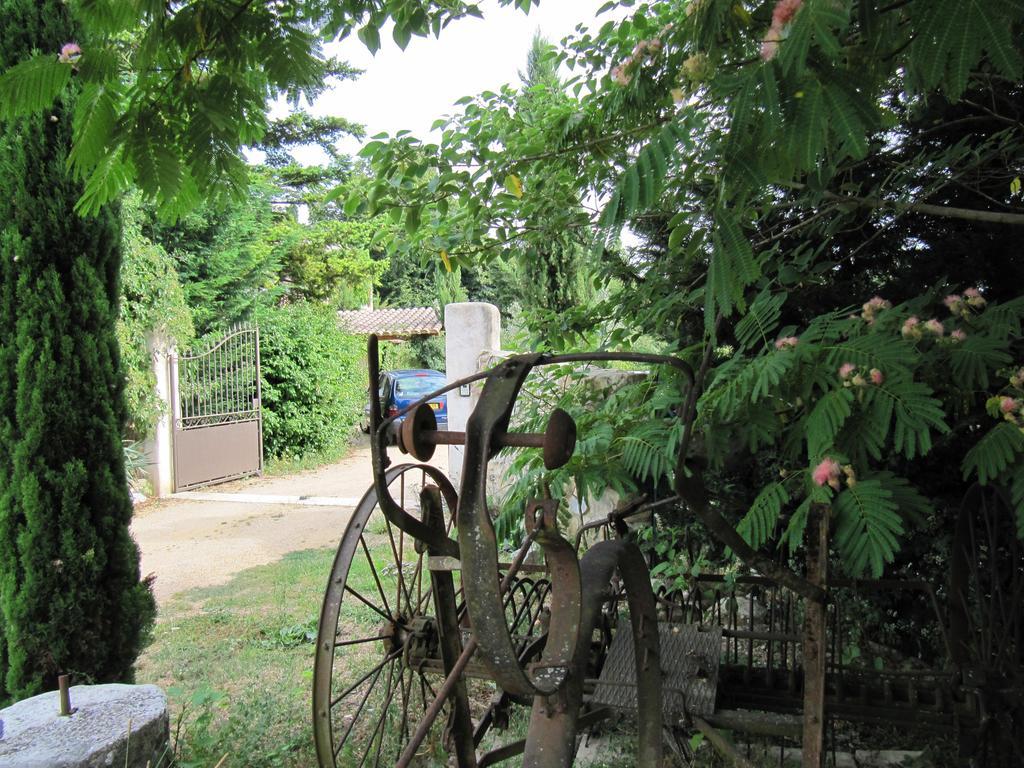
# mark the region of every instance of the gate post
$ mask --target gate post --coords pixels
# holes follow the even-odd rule
[[[500,349],[501,318],[498,308],[491,304],[479,302],[465,302],[445,305],[444,312],[446,379],[450,382],[479,372],[492,354]],[[465,431],[468,418],[479,398],[481,388],[475,384],[461,390],[455,390],[447,394],[448,429],[454,431]],[[449,446],[449,476],[456,487],[460,486],[464,446]]]
[[[171,362],[174,357],[173,342],[162,335],[149,336],[148,342],[156,384],[156,393],[163,406],[157,421],[153,435],[147,442],[147,455],[149,459],[147,471],[155,497],[164,497],[173,493],[173,438],[172,434],[175,403],[173,395]]]

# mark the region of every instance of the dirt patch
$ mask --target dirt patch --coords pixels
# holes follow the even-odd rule
[[[140,548],[142,574],[155,574],[154,590],[159,604],[182,590],[227,583],[232,576],[248,568],[273,562],[290,552],[306,549],[336,546],[351,514],[352,506],[313,506],[273,503],[245,503],[217,500],[201,501],[170,498],[149,503],[138,509],[131,528]],[[286,476],[235,482],[203,490],[213,492],[359,499],[372,484],[369,445],[364,440],[349,456],[335,464]],[[447,470],[446,452],[440,450],[432,463]]]

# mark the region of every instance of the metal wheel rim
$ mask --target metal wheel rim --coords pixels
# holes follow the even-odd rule
[[[415,540],[385,520],[377,505],[377,495],[372,487],[360,500],[344,532],[333,563],[321,611],[314,664],[313,689],[314,738],[320,767],[392,765],[419,715],[433,697],[433,688],[437,683],[409,666],[401,648],[386,653],[382,630],[389,622],[408,630],[412,619],[434,614],[425,555],[415,551]],[[407,581],[395,577],[393,585],[380,577],[385,570],[365,539],[368,524],[375,512],[385,524],[385,537],[392,555],[387,563],[402,572],[412,569]],[[381,621],[375,633],[372,625],[360,630],[357,637],[339,636],[342,606],[358,604]],[[447,503],[453,508],[456,497],[453,487],[438,469],[427,466],[409,464],[392,467],[385,475],[389,485],[409,472],[419,470],[440,486]],[[369,567],[372,579],[371,588],[355,589],[349,582],[352,565],[360,561]],[[338,661],[361,649],[357,669],[338,671]],[[440,735],[445,719],[440,717],[434,726]]]

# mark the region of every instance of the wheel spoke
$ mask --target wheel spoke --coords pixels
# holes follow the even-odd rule
[[[376,674],[367,691],[367,695],[363,697],[345,732],[334,751],[334,759],[336,760],[343,746],[347,740],[367,703],[370,699],[370,694],[380,676],[387,661],[385,661],[376,667]]]
[[[408,684],[401,687],[402,701],[402,716],[399,729],[403,742],[408,739],[408,733],[407,729],[411,698],[412,679],[413,673],[410,667],[403,670],[402,677],[404,683],[406,670],[408,673]]]
[[[356,598],[389,622],[394,618],[389,614],[385,612],[347,584],[345,586],[345,591],[351,594]]]
[[[378,664],[366,673],[357,682],[353,684],[331,702],[331,707],[333,708],[356,689],[378,670],[382,669],[385,665],[397,658],[401,655],[402,649],[397,649],[389,654]]]
[[[394,664],[392,664],[388,672],[388,681],[386,685],[387,695],[385,700],[381,708],[381,714],[368,740],[366,749],[358,765],[361,768],[365,763],[379,735],[380,741],[377,752],[377,760],[379,761],[380,753],[383,749],[384,733],[384,725],[395,690],[392,684],[394,668]]]
[[[387,528],[390,544],[397,565],[396,592],[396,605],[402,606],[402,596],[405,595],[405,605],[409,605],[410,601],[407,587],[405,582],[403,565],[404,545],[404,532],[399,531],[399,542],[397,546],[395,540],[390,521],[388,521]]]
[[[334,648],[342,647],[381,641],[382,638],[378,635],[352,640],[338,641],[334,641]]]
[[[386,612],[389,616],[393,615],[389,604],[382,585],[375,565],[364,537],[360,537],[360,544],[365,555],[372,575]]]

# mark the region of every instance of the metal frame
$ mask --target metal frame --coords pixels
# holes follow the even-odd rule
[[[237,325],[231,327],[223,336],[197,351],[170,355],[169,359],[174,456],[174,491],[180,491],[259,474],[263,471],[260,357],[259,329],[253,325]]]
[[[611,596],[603,585],[616,567],[625,581],[635,645],[639,702],[638,765],[654,767],[661,762],[662,709],[660,656],[654,597],[643,558],[636,546],[621,540],[593,548],[581,561],[573,546],[556,531],[556,502],[536,499],[526,511],[527,540],[503,579],[500,575],[495,538],[486,503],[486,470],[489,460],[503,445],[520,444],[544,448],[545,463],[567,459],[575,442],[575,424],[556,418],[545,435],[513,435],[507,431],[511,413],[524,378],[536,367],[562,363],[622,360],[671,366],[681,372],[687,385],[693,385],[691,366],[676,357],[630,353],[607,353],[515,356],[487,372],[452,382],[388,418],[381,418],[379,390],[373,386],[380,376],[377,338],[371,335],[368,346],[372,459],[378,503],[387,519],[399,529],[421,540],[433,557],[454,557],[460,559],[467,610],[474,632],[455,661],[445,658],[445,681],[396,765],[410,765],[424,736],[450,696],[457,695],[458,683],[476,650],[490,677],[508,694],[534,699],[534,712],[526,741],[502,750],[502,760],[523,750],[523,766],[568,766],[572,761],[583,687],[583,665],[600,607]],[[465,440],[467,458],[457,510],[457,543],[443,534],[441,529],[409,515],[391,496],[386,477],[387,447],[398,444],[422,461],[431,447],[418,439],[432,434],[442,441]],[[524,668],[504,619],[503,599],[511,578],[534,541],[543,548],[551,583],[551,607],[547,638],[540,660]],[[434,432],[436,424],[422,423],[418,414],[430,415],[420,407],[431,398],[481,378],[487,381],[464,434]],[[459,765],[473,766],[475,756],[459,751]],[[463,732],[468,729],[463,722],[453,730]]]
[[[395,765],[402,768],[415,762],[418,748],[448,702],[452,703],[448,728],[457,765],[478,768],[522,755],[522,765],[534,768],[565,768],[571,764],[578,731],[615,707],[634,711],[638,725],[637,765],[656,766],[673,739],[662,740],[662,728],[697,728],[733,764],[751,764],[715,728],[742,732],[802,743],[804,766],[821,768],[829,742],[835,751],[835,721],[881,723],[958,734],[963,759],[980,754],[976,744],[997,721],[1006,734],[998,756],[1018,747],[1021,707],[999,697],[1017,697],[1022,688],[1004,685],[1004,674],[986,680],[987,669],[967,669],[970,597],[1005,591],[1006,605],[1020,605],[1024,579],[983,581],[970,553],[978,551],[966,515],[958,527],[961,554],[953,565],[953,595],[961,600],[959,620],[948,623],[932,585],[919,581],[840,579],[828,575],[829,506],[813,505],[807,528],[806,567],[797,571],[748,546],[710,502],[697,465],[683,472],[695,401],[708,358],[696,377],[684,361],[660,355],[598,353],[593,354],[513,356],[493,369],[454,381],[386,419],[380,414],[379,389],[371,384],[371,439],[375,500],[390,524],[418,540],[417,550],[428,553],[435,594],[442,598],[436,619],[440,651],[430,658],[414,658],[444,678]],[[679,450],[675,494],[667,499],[633,501],[587,529],[606,536],[580,556],[581,530],[573,547],[557,530],[557,502],[549,498],[533,499],[525,511],[526,540],[510,565],[500,564],[486,490],[488,461],[504,446],[543,448],[547,468],[561,466],[572,453],[577,432],[569,415],[555,411],[543,435],[508,432],[512,409],[527,374],[541,365],[617,359],[671,365],[682,374],[684,440]],[[848,592],[918,592],[932,611],[949,661],[943,669],[872,668],[844,663],[844,623],[858,618],[842,598]],[[694,575],[685,592],[652,594],[648,564],[630,538],[626,519],[647,515],[656,531],[655,510],[666,504],[686,508],[760,576]],[[404,493],[396,501],[388,487],[393,475],[386,449],[397,446],[422,462],[443,444],[465,444],[467,457],[457,498],[449,485],[445,496],[455,513],[457,541],[450,538],[439,510],[446,486],[423,490],[420,519],[406,512]],[[481,674],[498,685],[500,702],[533,703],[527,737],[478,756],[479,734],[499,715],[496,704],[472,733],[463,679]],[[542,548],[549,580],[543,639],[527,652],[507,619],[514,578],[534,543]],[[602,610],[629,601],[631,651],[613,659],[636,669],[613,679],[589,679],[587,659]],[[476,380],[485,385],[464,432],[440,431],[424,402]],[[713,628],[704,664],[717,669],[686,673],[676,664],[679,653],[659,638],[663,632],[681,632],[680,621],[696,636]],[[662,690],[673,695],[702,680],[709,700],[701,710],[683,705],[683,714],[663,705]],[[1000,634],[1018,639],[1002,656],[1014,656],[1019,671],[1021,619],[1013,613]],[[450,571],[461,569],[468,635],[450,581]],[[376,337],[369,337],[369,377],[374,385],[380,376]],[[766,621],[755,622],[756,595],[767,595]],[[747,600],[746,626],[739,625],[736,597]],[[320,688],[329,688],[331,669],[317,669]],[[621,695],[593,692],[618,685],[635,688]],[[999,550],[986,516],[987,551]],[[333,757],[323,763],[323,733],[317,733],[322,765],[334,767]],[[701,583],[710,587],[710,606],[704,607]],[[616,646],[613,640],[603,663],[610,666]],[[1022,556],[1013,543],[1010,554],[1014,563]],[[629,697],[629,707],[614,704]]]

